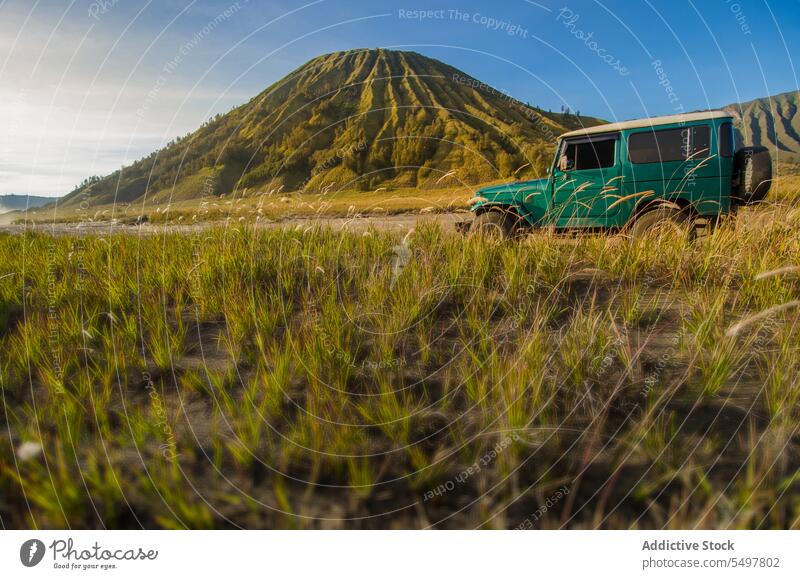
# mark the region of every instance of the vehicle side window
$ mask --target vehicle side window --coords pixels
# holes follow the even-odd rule
[[[719,153],[721,157],[731,157],[733,154],[733,125],[729,122],[725,122],[720,125],[719,130]]]
[[[691,152],[691,159],[699,159],[708,157],[710,150],[710,128],[706,125],[692,127]]]
[[[635,164],[654,163],[685,160],[689,149],[689,130],[681,128],[642,132],[631,134],[628,141],[628,153],[630,161]]]
[[[567,159],[565,167],[569,170],[586,170],[610,167],[614,166],[615,160],[616,138],[611,139],[595,140],[572,143],[566,143],[564,151],[564,155]]]

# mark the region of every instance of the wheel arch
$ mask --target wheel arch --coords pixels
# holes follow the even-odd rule
[[[640,200],[632,212],[628,221],[628,225],[632,224],[643,215],[656,209],[662,207],[666,207],[678,210],[685,213],[691,217],[697,215],[697,211],[693,204],[687,199],[681,197],[667,198],[661,198]]]
[[[495,202],[488,202],[482,204],[474,209],[473,212],[476,216],[492,211],[508,214],[516,219],[523,219],[518,209],[513,205],[507,203]]]

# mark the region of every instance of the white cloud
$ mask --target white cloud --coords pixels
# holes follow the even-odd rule
[[[121,37],[121,30],[105,22],[98,24],[79,9],[57,27],[60,14],[54,10],[33,16],[15,42],[28,11],[13,3],[0,11],[0,133],[0,194],[10,193],[63,195],[85,178],[94,174],[106,174],[149,153],[175,137],[192,131],[211,116],[243,102],[253,95],[225,93],[210,80],[190,93],[199,74],[188,67],[176,71],[163,81],[158,80],[159,69],[172,53],[171,48],[160,54],[155,46],[141,67],[134,70],[134,65],[151,43],[154,32],[129,31]]]

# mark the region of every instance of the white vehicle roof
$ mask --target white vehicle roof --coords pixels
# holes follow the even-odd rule
[[[730,112],[719,110],[698,112],[664,116],[640,119],[608,124],[600,125],[589,128],[576,130],[562,134],[560,138],[574,137],[606,133],[638,128],[654,127],[667,124],[680,123],[722,118],[733,118]]]

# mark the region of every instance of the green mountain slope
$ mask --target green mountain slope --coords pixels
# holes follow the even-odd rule
[[[767,146],[778,154],[784,153],[790,158],[800,155],[800,115],[798,111],[800,104],[800,92],[789,92],[770,97],[762,98],[739,104],[730,105],[724,108],[733,114],[736,120],[737,135],[740,143],[744,143]]]
[[[544,112],[521,103],[442,62],[415,53],[375,49],[333,53],[315,58],[243,105],[205,124],[200,129],[124,169],[103,178],[92,178],[62,200],[61,204],[128,202],[141,199],[176,200],[234,192],[247,195],[262,191],[314,191],[437,186],[484,182],[492,179],[540,175],[551,158],[556,136],[568,130],[600,123],[597,119]]]

